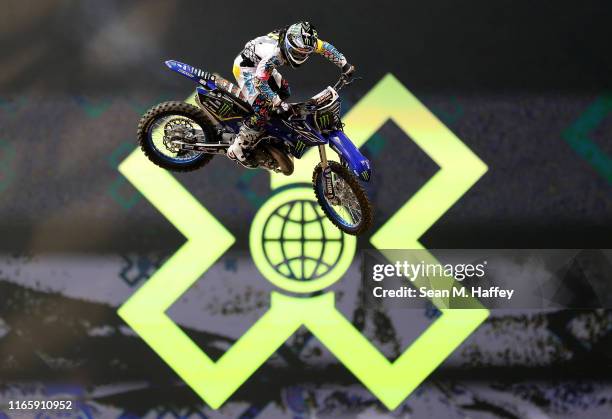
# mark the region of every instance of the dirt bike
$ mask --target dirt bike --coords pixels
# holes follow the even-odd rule
[[[343,124],[340,117],[340,99],[337,91],[357,80],[342,75],[333,87],[328,87],[305,102],[290,104],[291,112],[271,115],[264,134],[250,151],[247,160],[240,163],[249,168],[263,168],[289,176],[294,172],[293,158],[300,159],[310,147],[318,147],[321,162],[314,168],[312,180],[315,196],[324,213],[334,225],[347,234],[358,235],[369,229],[373,215],[372,207],[360,181],[369,182],[371,178],[371,169],[369,161],[343,132]],[[146,112],[140,120],[137,133],[139,144],[145,154],[153,163],[168,170],[181,172],[195,170],[204,166],[217,154],[224,155],[236,136],[243,121],[250,117],[254,111],[241,95],[239,86],[222,77],[174,60],[169,60],[164,63],[171,69],[198,83],[195,100],[197,106],[182,102],[173,101],[160,103]],[[340,162],[328,160],[325,147],[327,143],[338,155]]]

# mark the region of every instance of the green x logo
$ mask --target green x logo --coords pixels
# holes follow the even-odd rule
[[[612,95],[608,94],[596,99],[574,122],[571,126],[562,133],[562,136],[571,147],[584,158],[610,183],[612,183],[612,158],[603,151],[590,137],[590,133],[607,117],[612,113]]]
[[[441,299],[432,300],[443,314],[392,363],[350,323],[335,307],[334,294],[330,292],[314,298],[296,298],[272,292],[270,308],[217,362],[213,361],[164,313],[236,240],[203,206],[168,173],[150,164],[140,150],[136,150],[118,167],[121,172],[188,240],[119,310],[119,314],[201,398],[213,408],[218,408],[303,324],[376,396],[390,409],[394,409],[486,319],[488,312],[475,300],[471,310],[448,309],[448,302]],[[349,137],[360,147],[388,120],[392,119],[440,167],[439,171],[372,236],[371,243],[379,249],[424,249],[418,240],[487,170],[486,165],[474,154],[394,77],[388,74],[344,116]],[[300,177],[311,171],[316,159],[316,153],[307,153],[298,163],[294,178],[271,175],[272,188],[301,181]],[[415,285],[437,290],[453,287],[454,278],[428,278]],[[428,264],[436,261],[426,252]]]

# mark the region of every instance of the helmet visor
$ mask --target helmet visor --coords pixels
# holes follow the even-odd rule
[[[287,54],[291,60],[299,64],[303,63],[314,50],[314,48],[309,46],[302,45],[298,46],[292,38],[288,36],[285,40],[285,47]]]

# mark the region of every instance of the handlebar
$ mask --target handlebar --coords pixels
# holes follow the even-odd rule
[[[354,77],[346,76],[342,74],[336,83],[332,86],[334,90],[338,91],[344,87],[349,85],[357,81],[362,79],[362,77]]]
[[[309,111],[309,106],[313,106],[311,101],[308,100],[304,102],[290,103],[291,107],[289,112],[276,112],[279,114],[288,113],[286,114],[294,115],[298,114],[303,111]],[[362,77],[352,77],[341,74],[339,80],[331,87],[337,92],[345,86],[347,86],[357,81],[362,79]]]

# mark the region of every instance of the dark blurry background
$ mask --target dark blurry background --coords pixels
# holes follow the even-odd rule
[[[610,50],[612,5],[609,1],[555,2],[499,1],[324,2],[84,1],[8,1],[3,1],[0,20],[0,304],[0,412],[17,395],[69,391],[81,400],[83,414],[99,417],[166,415],[274,417],[386,415],[384,408],[319,345],[303,352],[299,335],[273,365],[264,367],[220,412],[211,412],[115,314],[115,310],[185,239],[117,172],[117,166],[135,147],[135,130],[140,114],[160,100],[183,100],[195,87],[162,64],[171,58],[231,77],[232,61],[247,40],[297,20],[307,19],[356,66],[364,80],[343,94],[345,111],[389,72],[393,74],[488,165],[489,171],[420,240],[427,248],[611,248],[612,228],[612,55]],[[506,417],[609,416],[612,409],[611,362],[612,317],[608,311],[495,313],[393,416]],[[257,273],[248,260],[249,221],[271,193],[266,172],[245,171],[219,157],[202,171],[175,176],[238,238],[236,244],[213,268],[206,280],[214,290],[190,291],[173,315],[200,345],[214,351],[216,341],[236,339],[268,305],[264,294],[242,294]],[[362,148],[375,167],[369,193],[376,209],[374,232],[439,168],[390,121]],[[395,314],[359,307],[359,299],[347,299],[345,313],[391,357],[415,338],[406,316],[432,320],[436,312]],[[296,99],[308,97],[335,80],[337,69],[316,56],[301,68],[280,70],[290,81]],[[357,279],[344,290],[348,296],[359,292]],[[370,247],[367,236],[359,239],[360,248]]]

